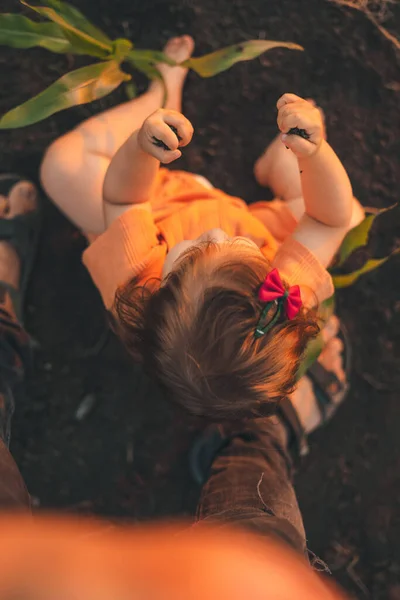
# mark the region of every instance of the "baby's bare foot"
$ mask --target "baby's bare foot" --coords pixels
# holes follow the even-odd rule
[[[188,69],[183,67],[175,66],[171,66],[164,63],[160,63],[156,66],[163,76],[167,91],[168,96],[165,108],[181,111],[181,101],[183,85],[187,75]],[[188,35],[172,38],[168,41],[163,50],[167,56],[178,63],[180,63],[191,57],[194,49],[194,41],[192,37]],[[153,88],[162,85],[157,80],[152,83]]]

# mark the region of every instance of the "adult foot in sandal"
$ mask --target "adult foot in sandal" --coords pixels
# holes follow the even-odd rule
[[[8,303],[5,308],[19,317],[20,304],[19,300],[24,291],[30,272],[28,261],[31,265],[34,252],[34,247],[28,247],[32,239],[32,231],[26,218],[37,212],[38,204],[38,196],[36,187],[30,182],[13,175],[0,175],[0,283],[10,291],[12,306],[9,297],[4,296],[3,301]],[[27,261],[27,253],[30,254]]]
[[[323,331],[325,346],[318,360],[318,367],[323,367],[319,371],[325,375],[326,386],[319,380],[317,389],[315,379],[311,376],[312,371],[301,379],[295,391],[290,398],[305,433],[309,434],[330,418],[344,399],[345,395],[348,390],[348,385],[343,353],[345,345],[340,337],[340,322],[336,316],[332,316],[327,323]],[[321,406],[322,394],[326,394],[325,409]]]

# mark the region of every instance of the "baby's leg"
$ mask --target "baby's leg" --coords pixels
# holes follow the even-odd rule
[[[85,121],[75,129],[55,141],[46,152],[41,168],[41,177],[43,186],[50,197],[72,222],[83,231],[98,234],[104,231],[104,223],[102,199],[102,191],[104,178],[112,157],[132,133],[140,127],[145,119],[162,105],[164,89],[161,83],[155,80],[149,87],[148,91],[140,97],[94,116]],[[157,66],[163,75],[168,94],[167,108],[180,111],[183,86],[188,69],[161,64]],[[194,47],[193,39],[189,36],[171,39],[165,46],[164,51],[171,58],[180,62],[190,57]]]
[[[293,153],[284,146],[278,135],[267,148],[261,157],[255,162],[254,171],[255,177],[259,184],[265,187],[269,187],[277,198],[284,200],[287,204],[297,221],[303,216],[305,208],[302,196],[302,192],[300,176],[297,158]]]

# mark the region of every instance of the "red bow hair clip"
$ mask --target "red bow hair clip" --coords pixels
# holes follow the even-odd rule
[[[276,268],[267,275],[259,290],[258,295],[260,301],[266,304],[262,312],[255,331],[255,337],[258,338],[266,334],[277,321],[283,312],[289,320],[294,319],[302,306],[302,300],[299,285],[292,286],[286,291],[278,271]],[[277,303],[277,309],[272,319],[267,324],[263,325],[265,318],[273,303]]]

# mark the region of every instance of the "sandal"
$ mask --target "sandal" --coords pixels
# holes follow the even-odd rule
[[[337,335],[342,341],[344,346],[343,356],[346,379],[345,383],[341,382],[332,371],[328,371],[318,360],[307,370],[306,376],[311,380],[314,392],[321,418],[318,428],[327,424],[332,418],[347,396],[350,388],[350,377],[352,362],[352,351],[350,339],[347,330],[341,322],[339,331]],[[292,435],[291,444],[296,454],[302,456],[308,454],[309,450],[307,440],[307,435],[300,421],[297,413],[289,397],[287,397],[279,403],[279,415],[288,427]]]
[[[41,224],[41,212],[38,198],[38,205],[36,209],[24,214],[18,215],[11,219],[4,218],[0,218],[0,240],[9,242],[15,249],[21,261],[21,268],[20,285],[18,290],[6,282],[0,282],[1,286],[7,289],[10,295],[18,321],[23,324],[22,312],[25,298],[37,251],[40,234]],[[22,181],[26,181],[23,177],[13,174],[2,174],[0,177],[0,194],[7,199],[14,186]]]

